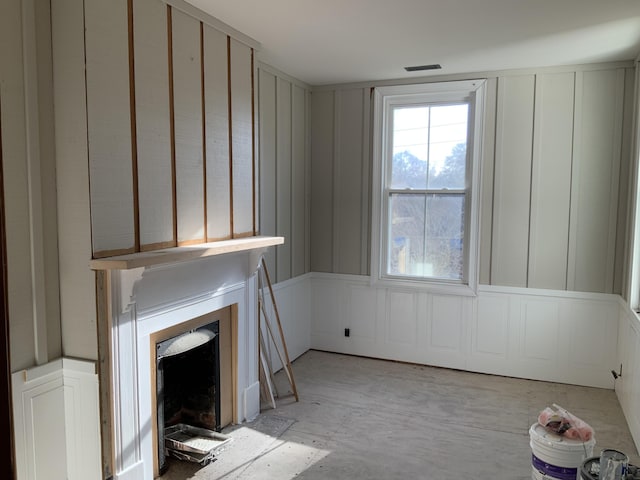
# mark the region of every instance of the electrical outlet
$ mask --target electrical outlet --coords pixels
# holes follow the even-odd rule
[[[344,335],[345,337],[349,337],[350,335],[350,330],[349,328],[345,328],[344,331]]]

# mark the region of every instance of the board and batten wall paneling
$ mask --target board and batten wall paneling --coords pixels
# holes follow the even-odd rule
[[[363,273],[360,253],[363,247],[362,224],[361,219],[366,210],[362,202],[362,186],[361,179],[363,167],[363,120],[364,100],[363,89],[347,89],[339,92],[336,98],[336,123],[334,169],[335,200],[334,207],[334,272],[338,273],[357,274]]]
[[[253,90],[253,49],[231,38],[229,48],[230,61],[231,109],[231,163],[232,185],[232,221],[234,238],[254,235],[255,231],[254,167]]]
[[[307,135],[308,131],[307,112],[307,93],[305,89],[297,85],[292,86],[292,106],[291,110],[292,120],[292,160],[291,183],[291,237],[290,241],[291,249],[291,276],[294,277],[306,273],[306,258],[308,237],[306,233],[307,209],[306,193],[307,153]]]
[[[258,76],[259,84],[259,137],[260,159],[260,234],[265,235],[276,235],[276,217],[277,213],[276,200],[276,191],[277,187],[276,174],[277,145],[276,136],[277,113],[276,100],[276,75],[260,67]],[[270,249],[264,254],[269,272],[276,272],[275,258],[277,249]]]
[[[311,118],[312,131],[311,176],[313,182],[311,188],[311,211],[310,266],[312,271],[323,272],[332,272],[333,264],[333,181],[334,127],[334,91],[317,91],[312,94]]]
[[[129,72],[128,7],[126,0],[107,2],[99,0],[86,0],[85,5],[85,37],[88,141],[91,199],[92,235],[94,256],[98,257],[135,251],[136,226],[134,220],[134,196]]]
[[[611,293],[613,286],[617,208],[617,194],[620,163],[625,73],[623,69],[610,69],[577,73],[573,179],[571,205],[570,248],[568,275],[568,288],[572,290]]]
[[[530,199],[535,76],[531,75],[516,76],[499,78],[498,93],[494,188],[494,197],[491,284],[507,286],[526,286],[528,256]]]
[[[202,106],[200,23],[195,19],[173,8],[172,13],[173,87],[175,134],[176,204],[178,239],[178,245],[184,245],[204,242],[206,238],[205,225],[205,206],[203,149]]]
[[[174,229],[174,203],[172,179],[172,162],[171,153],[169,87],[167,9],[165,4],[157,0],[136,0],[133,4],[135,71],[135,108],[137,141],[138,195],[140,247],[142,251],[175,246]]]
[[[550,288],[562,290],[566,289],[572,157],[573,136],[574,82],[575,74],[571,73],[546,74],[538,75],[536,82],[531,207],[529,261],[527,286],[533,288]]]
[[[480,221],[479,250],[479,284],[491,284],[491,250],[492,238],[494,174],[496,127],[497,90],[498,84],[497,78],[487,78],[486,83],[485,96],[485,118],[482,156],[483,160],[481,171]]]
[[[208,241],[227,239],[231,238],[231,189],[229,139],[229,89],[227,36],[211,27],[204,25],[204,81],[206,160],[206,169],[207,231]]]
[[[58,216],[58,242],[61,324],[63,352],[68,356],[97,360],[95,276],[85,263],[92,255],[89,174],[87,158],[87,129],[84,37],[85,33],[83,5],[73,0],[52,0],[51,7],[53,73],[53,91],[55,107],[55,146]]]
[[[285,79],[277,78],[277,122],[276,129],[277,139],[276,178],[276,231],[278,236],[282,236],[289,240],[284,243],[276,248],[277,282],[285,280],[291,277],[291,240],[292,186],[292,84]]]
[[[20,347],[11,349],[11,366],[13,370],[29,367],[35,364],[37,356],[36,335],[33,307],[35,299],[32,289],[30,238],[28,180],[27,149],[24,72],[22,52],[23,48],[23,40],[21,10],[21,1],[6,1],[0,3],[0,123],[2,142],[3,183],[4,195],[3,201],[5,213],[7,263],[6,268],[8,281],[7,285],[9,326],[11,334],[11,345]]]

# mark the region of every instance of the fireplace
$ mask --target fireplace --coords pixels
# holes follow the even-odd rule
[[[259,412],[257,297],[255,270],[266,247],[284,242],[282,237],[255,237],[250,239],[171,249],[161,252],[131,255],[93,261],[92,266],[97,272],[102,428],[104,478],[123,480],[150,480],[159,475],[159,434],[157,402],[157,345],[170,338],[218,322],[220,362],[220,401],[219,426],[252,420]]]

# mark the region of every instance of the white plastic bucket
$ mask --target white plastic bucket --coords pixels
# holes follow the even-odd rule
[[[580,467],[584,460],[592,455],[595,443],[595,438],[585,442],[565,438],[549,432],[540,424],[536,423],[530,427],[530,444],[532,452],[532,480],[580,480]]]

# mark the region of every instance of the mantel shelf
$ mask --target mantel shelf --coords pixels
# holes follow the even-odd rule
[[[284,244],[284,237],[262,236],[249,237],[194,245],[168,248],[154,251],[136,253],[102,258],[90,260],[90,269],[95,270],[129,270],[137,268],[154,266],[164,264],[180,262],[230,253],[261,249],[277,245]]]

